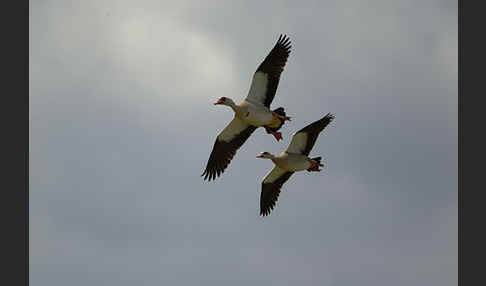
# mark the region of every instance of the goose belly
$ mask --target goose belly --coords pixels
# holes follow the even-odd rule
[[[271,112],[253,112],[251,110],[244,114],[239,118],[254,126],[262,126],[267,125],[272,122],[274,118]]]
[[[307,157],[307,156],[299,154],[286,154],[282,156],[275,162],[280,168],[281,168],[287,171],[291,171],[293,172],[305,170],[311,167],[312,165]]]

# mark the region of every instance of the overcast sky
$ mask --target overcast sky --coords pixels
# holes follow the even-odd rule
[[[233,1],[58,1],[30,0],[30,42],[30,282],[32,286],[85,285],[308,285],[363,286],[457,285],[457,35],[457,0]],[[279,142],[259,128],[241,149],[221,178],[209,183],[200,178],[217,134],[234,115],[229,108],[211,104],[223,95],[240,102],[248,92],[252,74],[283,32],[292,39],[292,51],[283,73],[272,108],[283,106],[292,120],[281,129],[284,140]],[[274,164],[254,157],[261,151],[277,153],[286,149],[292,133],[330,112],[337,117],[319,137],[310,156],[322,156],[326,165],[322,173],[299,172],[285,184],[275,210],[266,218],[259,217],[260,182]]]

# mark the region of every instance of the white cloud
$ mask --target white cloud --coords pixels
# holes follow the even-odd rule
[[[122,21],[115,33],[114,39],[117,50],[120,54],[119,59],[123,61],[127,69],[136,71],[135,75],[142,85],[150,87],[162,93],[178,92],[172,96],[189,100],[194,100],[198,101],[202,98],[200,94],[216,93],[221,89],[230,89],[234,83],[234,77],[232,67],[232,58],[228,51],[218,47],[208,36],[185,25],[174,18],[152,13],[146,13],[142,15],[136,15]]]

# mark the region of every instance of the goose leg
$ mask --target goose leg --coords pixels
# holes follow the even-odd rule
[[[274,136],[277,141],[281,140],[282,139],[282,135],[281,132],[277,132],[269,130],[268,132]]]
[[[309,172],[319,172],[322,170],[318,168],[321,166],[323,166],[323,164],[321,164],[318,162],[314,160],[310,160],[310,161],[312,165],[311,167],[306,170]]]

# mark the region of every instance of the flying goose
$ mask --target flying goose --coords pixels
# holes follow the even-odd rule
[[[321,157],[316,157],[312,158],[308,157],[310,152],[313,147],[320,132],[336,117],[329,113],[321,119],[312,123],[293,134],[292,139],[286,151],[278,155],[273,155],[267,152],[260,153],[257,158],[271,159],[276,166],[266,175],[262,182],[260,202],[260,215],[265,216],[269,214],[276,204],[282,186],[291,176],[295,172],[306,170],[309,172],[320,172],[319,166],[324,166],[321,162]]]
[[[270,110],[270,105],[274,98],[282,71],[283,71],[290,53],[291,43],[288,37],[280,35],[279,39],[273,48],[264,60],[259,66],[253,76],[252,82],[247,97],[240,103],[236,105],[232,99],[225,97],[220,98],[214,105],[225,105],[231,107],[235,114],[232,120],[219,134],[216,139],[204,172],[201,176],[210,181],[221,175],[227,167],[237,151],[257,128],[263,126],[268,134],[272,134],[278,141],[282,139],[281,133],[277,131],[281,128],[285,121],[290,119],[285,113],[284,108],[280,107],[274,110]]]

